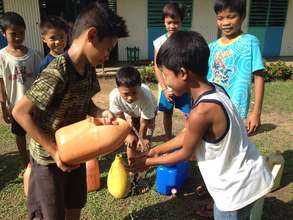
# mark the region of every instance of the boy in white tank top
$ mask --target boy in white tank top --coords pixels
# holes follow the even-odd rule
[[[207,81],[206,76],[208,69],[209,48],[203,37],[196,32],[188,32],[180,31],[172,35],[159,50],[157,57],[157,64],[161,69],[165,77],[167,85],[171,87],[176,95],[180,95],[187,92],[191,94],[194,101],[192,110],[189,117],[186,129],[173,139],[154,148],[146,155],[132,159],[132,169],[137,170],[144,170],[148,167],[163,164],[169,165],[178,163],[182,161],[187,160],[195,153],[198,161],[198,165],[208,190],[212,197],[215,203],[214,208],[214,219],[249,219],[251,209],[254,202],[269,192],[273,183],[273,178],[262,157],[254,145],[249,141],[245,127],[234,106],[230,100],[224,89]],[[168,153],[177,148],[181,146],[179,150]]]

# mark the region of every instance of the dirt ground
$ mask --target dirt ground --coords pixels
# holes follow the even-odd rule
[[[260,130],[259,134],[255,135],[258,137],[253,138],[254,140],[263,139],[271,139],[270,143],[275,141],[277,146],[282,146],[282,140],[284,144],[291,140],[293,141],[292,133],[293,127],[293,122],[292,124],[293,117],[293,113],[290,113],[285,117],[275,113],[271,113],[265,114],[265,112],[262,116],[262,122],[263,126]],[[280,208],[285,204],[290,206],[292,209],[292,199],[293,191],[292,182],[288,181],[284,183],[282,188],[274,192],[269,194],[268,197],[275,201],[276,199],[280,204]],[[99,79],[100,84],[101,88],[101,92],[96,95],[93,99],[94,101],[99,107],[106,108],[108,107],[108,96],[112,89],[115,88],[115,81],[112,79]],[[162,140],[163,135],[162,114],[159,113],[156,122],[156,128],[154,136],[155,142],[163,141]],[[174,130],[178,131],[182,129],[183,125],[182,120],[180,120],[181,117],[177,111],[174,116],[179,120],[173,120],[173,126]],[[2,112],[0,112],[0,123],[4,123],[2,116]],[[277,124],[277,127],[270,122],[274,121],[274,124]],[[285,141],[282,137],[280,139],[280,135],[285,137]],[[156,91],[154,91],[154,95],[157,96]],[[282,148],[278,150],[286,151]],[[291,172],[291,168],[290,170],[286,172]],[[271,146],[268,146],[268,150]]]

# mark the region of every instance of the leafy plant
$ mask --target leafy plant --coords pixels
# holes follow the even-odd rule
[[[270,63],[265,65],[265,72],[264,77],[266,82],[268,82],[278,80],[285,80],[292,79],[293,73],[293,67],[292,65],[288,65],[283,61],[279,61],[275,63]]]
[[[156,83],[157,81],[155,75],[154,68],[154,64],[152,61],[151,63],[139,69],[139,71],[141,75],[142,82],[147,82]]]

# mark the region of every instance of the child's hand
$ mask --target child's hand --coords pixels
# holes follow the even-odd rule
[[[6,103],[8,102],[1,102],[1,106],[2,112],[3,120],[8,124],[12,123],[13,119],[11,112],[12,112],[12,108]]]
[[[139,146],[139,150],[140,148],[142,152],[145,152],[149,150],[150,146],[151,143],[149,139],[145,138],[142,138],[141,141],[138,142]]]
[[[261,121],[260,114],[259,114],[252,112],[251,112],[248,117],[247,119],[246,126],[247,131],[249,135],[253,135],[260,126],[261,125]]]
[[[78,168],[81,165],[69,166],[65,165],[60,159],[58,151],[56,151],[56,153],[52,156],[57,166],[64,172],[70,172],[74,169]]]
[[[105,110],[104,112],[103,110],[102,116],[103,120],[103,124],[105,125],[109,125],[113,124],[114,119],[115,121],[115,117],[109,110]]]
[[[165,96],[169,102],[174,102],[173,97],[174,96],[173,92],[168,89],[164,89],[166,90],[163,90]]]
[[[8,124],[12,123],[12,118],[13,120],[11,113],[12,112],[6,109],[2,111],[3,115],[3,120]]]
[[[135,134],[130,133],[126,138],[124,142],[126,146],[127,147],[131,148],[135,148],[137,144],[138,140],[138,139]]]
[[[147,157],[156,157],[160,156],[160,155],[159,151],[155,148],[153,148],[148,152]]]

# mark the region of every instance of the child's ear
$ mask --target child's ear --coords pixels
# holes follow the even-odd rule
[[[185,68],[181,67],[180,69],[180,73],[183,80],[187,80],[188,78],[188,70]]]
[[[44,43],[47,43],[45,39],[45,36],[43,35],[41,35],[41,38]]]
[[[95,39],[97,38],[97,31],[95,27],[90,27],[88,30],[88,36],[87,36],[89,41],[91,42]]]

